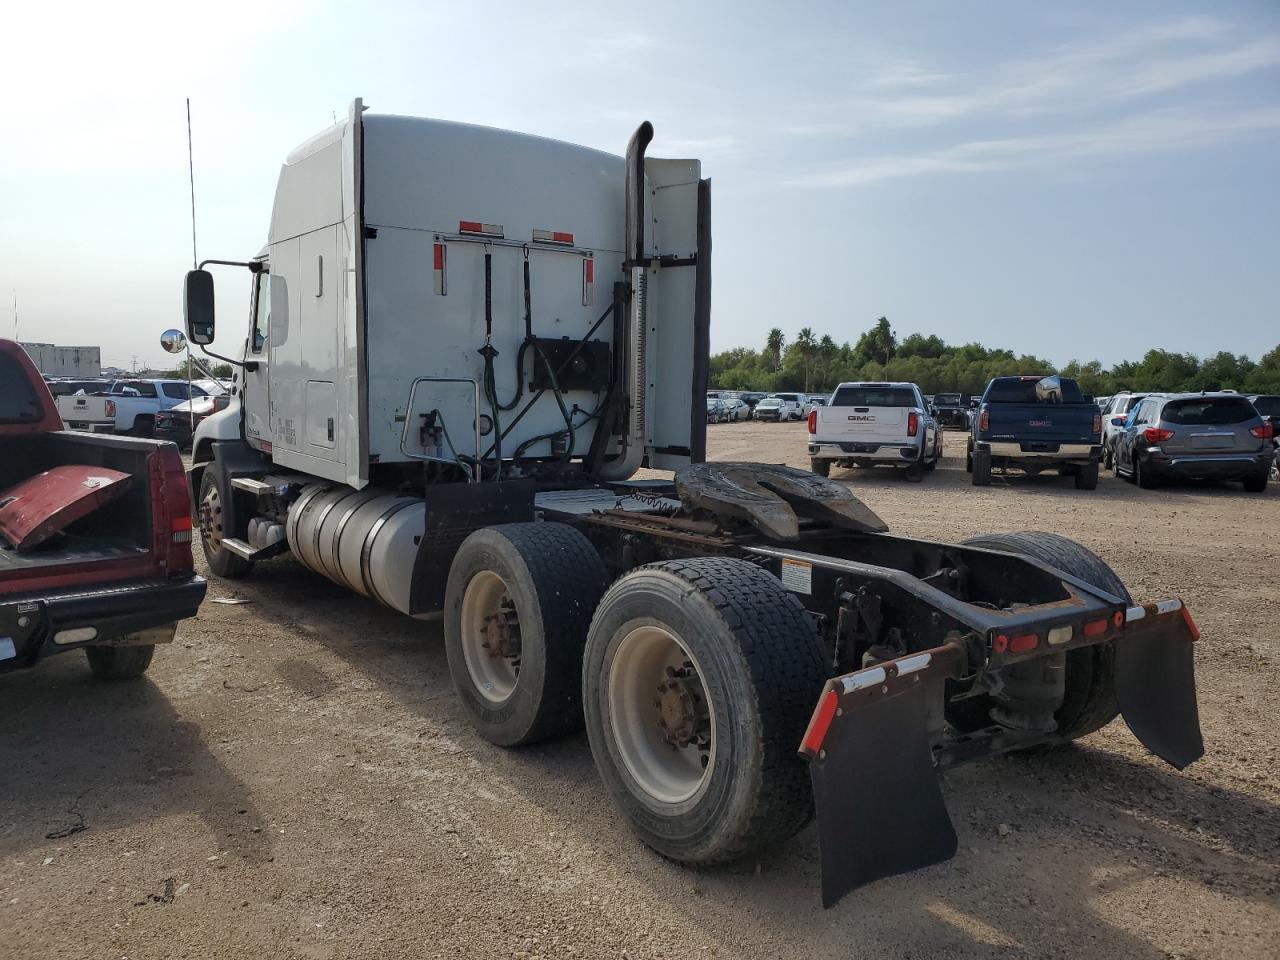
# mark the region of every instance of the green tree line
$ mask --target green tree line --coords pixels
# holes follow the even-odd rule
[[[807,326],[788,344],[781,328],[771,330],[761,351],[742,347],[712,355],[709,380],[715,389],[828,393],[841,381],[907,381],[917,383],[925,393],[957,392],[978,395],[993,376],[1060,373],[1078,379],[1083,391],[1100,397],[1126,389],[1138,391],[1191,391],[1229,388],[1244,393],[1280,393],[1280,345],[1255,362],[1245,356],[1223,351],[1205,358],[1158,349],[1149,350],[1140,361],[1123,361],[1106,370],[1098,360],[1074,360],[1060,368],[1044,358],[973,344],[949,345],[936,335],[910,334],[900,339],[883,316],[854,343],[837,344],[829,334],[819,337]]]

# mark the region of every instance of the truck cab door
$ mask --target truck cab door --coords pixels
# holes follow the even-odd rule
[[[642,386],[645,409],[645,452],[648,467],[671,470],[706,460],[706,394],[709,366],[710,288],[710,181],[701,179],[699,161],[645,158],[644,167],[650,223],[651,268],[641,271],[642,287],[635,294],[643,300],[638,315],[644,326],[645,382]]]
[[[271,307],[271,274],[265,271],[254,275],[249,336],[244,355],[245,361],[249,366],[244,369],[241,387],[241,405],[244,412],[245,436],[251,446],[261,449],[264,444],[270,446],[273,441],[271,426],[269,386],[269,346]]]

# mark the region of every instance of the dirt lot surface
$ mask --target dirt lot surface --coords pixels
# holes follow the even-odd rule
[[[827,912],[820,907],[814,830],[760,862],[698,873],[666,863],[637,842],[606,801],[583,735],[518,752],[495,749],[470,732],[454,704],[438,626],[411,621],[339,589],[287,559],[263,564],[248,581],[213,581],[199,619],[186,622],[141,683],[112,686],[93,683],[79,654],[0,680],[0,957],[34,958],[875,957],[1031,956],[1276,958],[1280,953],[1280,636],[1274,597],[1280,565],[1280,490],[1245,496],[1237,485],[1147,492],[1106,476],[1095,493],[1078,492],[1057,477],[973,489],[954,458],[919,485],[890,474],[836,471],[901,533],[947,540],[997,530],[1042,529],[1075,537],[1110,560],[1138,598],[1184,597],[1203,630],[1197,666],[1207,757],[1180,774],[1148,756],[1119,721],[1072,749],[974,764],[949,774],[944,787],[962,844],[955,860],[858,891]],[[713,457],[804,464],[804,425],[730,424],[710,429]],[[211,603],[218,596],[248,599],[242,606]],[[962,437],[951,434],[947,452],[962,454]]]

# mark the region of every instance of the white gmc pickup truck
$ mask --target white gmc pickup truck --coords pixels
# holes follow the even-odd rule
[[[91,432],[126,433],[151,437],[157,413],[168,410],[193,397],[205,396],[208,392],[200,386],[190,385],[184,380],[160,379],[135,379],[114,381],[107,390],[90,394],[75,394],[56,397],[58,412],[69,429]]]
[[[840,383],[825,407],[816,407],[808,414],[809,450],[813,472],[828,477],[833,462],[842,467],[884,465],[904,467],[907,479],[919,482],[925,470],[934,470],[942,455],[943,438],[933,413],[914,383],[862,383]]]

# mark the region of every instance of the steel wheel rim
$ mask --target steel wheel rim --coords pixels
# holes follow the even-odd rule
[[[461,645],[465,664],[473,685],[483,698],[494,704],[502,704],[513,694],[518,681],[520,668],[519,619],[509,588],[501,576],[489,569],[475,574],[468,583],[463,596],[460,615]],[[513,647],[510,635],[513,629],[515,634]]]
[[[222,522],[222,507],[217,484],[211,486],[201,503],[200,519],[201,525],[201,535],[205,548],[211,553],[216,553],[221,549],[224,533]]]
[[[658,803],[673,805],[692,800],[706,790],[715,761],[716,729],[714,704],[706,691],[698,661],[670,630],[658,624],[635,626],[618,643],[609,666],[607,682],[609,727],[615,748],[626,770],[644,793]],[[670,704],[672,692],[662,693],[659,685],[679,682],[702,700],[696,707],[699,713],[705,712],[696,725],[705,743],[676,746],[668,740],[670,727],[663,728],[664,712],[657,704],[665,699]],[[693,672],[691,677],[671,677],[668,668]]]

